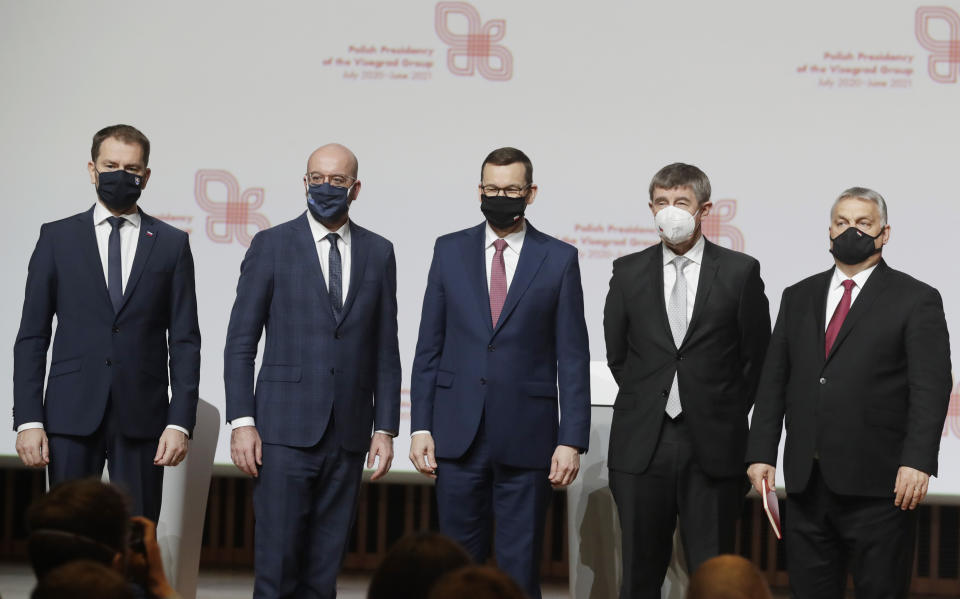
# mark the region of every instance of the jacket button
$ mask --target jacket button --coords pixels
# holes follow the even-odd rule
[[[678,361],[682,361],[684,358],[682,354],[678,353],[676,355],[676,360]]]
[[[819,379],[819,383],[822,385],[826,384],[827,383],[827,379],[822,377]]]
[[[112,329],[112,331],[114,334],[119,333],[120,330],[119,327],[114,326]]]
[[[492,345],[488,345],[487,349],[490,353],[491,352],[495,351],[495,347]]]
[[[330,368],[330,374],[333,375],[335,374],[335,368]]]
[[[662,390],[661,395],[664,397],[668,397],[669,395],[669,391],[667,390]]]
[[[486,379],[484,378],[480,378],[479,383],[480,381],[480,385],[485,385],[486,383]]]
[[[334,335],[334,338],[339,340],[341,337],[341,333],[338,331],[336,331]]]
[[[105,361],[105,365],[109,367],[110,366],[112,365],[112,361],[110,359],[106,359]]]

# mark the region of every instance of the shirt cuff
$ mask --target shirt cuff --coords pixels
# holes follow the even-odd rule
[[[18,434],[23,431],[31,429],[43,429],[44,427],[43,422],[28,422],[24,423],[17,427],[17,432]]]
[[[385,430],[375,430],[375,433],[379,433],[387,435],[391,437],[392,438],[397,436],[397,433]]]
[[[418,435],[425,434],[431,434],[431,431],[427,430],[419,430],[411,433],[411,437]]]
[[[170,424],[166,425],[166,429],[171,429],[179,431],[186,435],[188,437],[190,437],[190,433],[184,428],[176,425]]]
[[[250,426],[256,427],[254,417],[242,417],[234,419],[230,422],[232,431],[241,427]]]

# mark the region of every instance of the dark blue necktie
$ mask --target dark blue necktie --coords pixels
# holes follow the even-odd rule
[[[329,269],[329,280],[328,291],[330,296],[331,304],[335,314],[338,318],[342,309],[342,267],[341,256],[337,242],[340,237],[337,233],[329,233],[326,238],[330,244],[328,263]]]
[[[111,216],[106,219],[111,226],[111,230],[108,242],[108,285],[109,295],[115,311],[119,311],[123,299],[122,282],[121,247],[120,233],[119,229],[127,221],[119,217]]]

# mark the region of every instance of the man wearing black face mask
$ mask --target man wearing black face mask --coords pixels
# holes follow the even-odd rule
[[[495,528],[497,565],[516,579],[532,599],[540,598],[539,569],[545,513],[553,487],[569,486],[579,471],[579,452],[587,450],[590,423],[589,354],[577,249],[536,230],[523,216],[537,194],[529,158],[516,148],[501,148],[490,153],[482,164],[479,198],[486,223],[438,238],[425,293],[411,386],[411,460],[419,472],[436,480],[440,530],[461,543],[479,564],[490,554],[491,528]]]
[[[890,237],[885,200],[875,191],[857,187],[844,191],[833,205],[829,238],[836,267],[806,279],[784,291],[779,314],[761,376],[747,449],[748,475],[759,492],[764,479],[773,488],[781,425],[786,421],[784,468],[787,496],[785,542],[792,595],[800,599],[831,599],[844,597],[847,577],[846,564],[850,564],[858,599],[907,597],[915,542],[915,509],[926,494],[929,477],[937,474],[938,451],[952,384],[948,334],[940,295],[934,288],[887,266],[880,253]]]
[[[401,374],[397,332],[396,265],[392,243],[350,220],[349,210],[361,190],[356,155],[340,144],[327,144],[310,154],[304,181],[308,210],[297,218],[256,234],[244,259],[223,353],[227,419],[232,424],[231,455],[237,468],[256,479],[253,494],[255,517],[255,597],[335,597],[336,578],[344,555],[362,475],[364,453],[368,469],[379,463],[370,480],[377,480],[389,471],[393,455],[392,440],[399,428]],[[267,334],[262,365],[254,387],[254,363],[263,329]]]
[[[29,265],[22,319],[14,350],[14,426],[18,432],[16,446],[23,463],[33,467],[47,466],[51,486],[69,479],[100,476],[106,460],[111,480],[128,490],[133,502],[133,513],[156,520],[160,512],[163,466],[174,466],[184,459],[195,419],[199,380],[200,342],[192,256],[187,234],[145,214],[136,204],[150,176],[148,139],[137,129],[125,124],[104,128],[94,136],[88,168],[99,201],[87,212],[44,225]],[[44,402],[44,375],[53,316],[58,320]],[[166,391],[169,376],[173,396]]]

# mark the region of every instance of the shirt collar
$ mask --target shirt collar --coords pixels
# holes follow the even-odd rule
[[[694,246],[683,255],[691,261],[699,266],[702,263],[702,259],[705,246],[705,237],[701,234]],[[663,265],[665,266],[671,262],[677,255],[665,244],[661,242],[663,249]]]
[[[307,217],[315,242],[321,242],[329,233],[337,233],[346,247],[349,247],[351,238],[350,222],[349,219],[337,230],[331,230],[326,227],[310,214],[308,212]]]
[[[503,238],[507,243],[509,248],[518,253],[520,252],[525,237],[526,227],[525,220],[523,226],[517,231],[509,234]],[[493,230],[488,222],[485,226],[485,248],[491,247],[496,240],[500,238]]]
[[[852,277],[848,277],[835,266],[831,287],[831,290],[842,286],[843,281],[850,279],[854,281],[855,285],[858,289],[862,289],[868,279],[879,263],[878,263],[858,273]]]
[[[107,218],[114,216],[102,204],[101,202],[97,201],[94,207],[93,218],[94,225],[98,226],[106,222]],[[136,228],[139,228],[141,221],[141,215],[138,209],[137,211],[130,214],[121,215],[121,218],[125,219]]]

